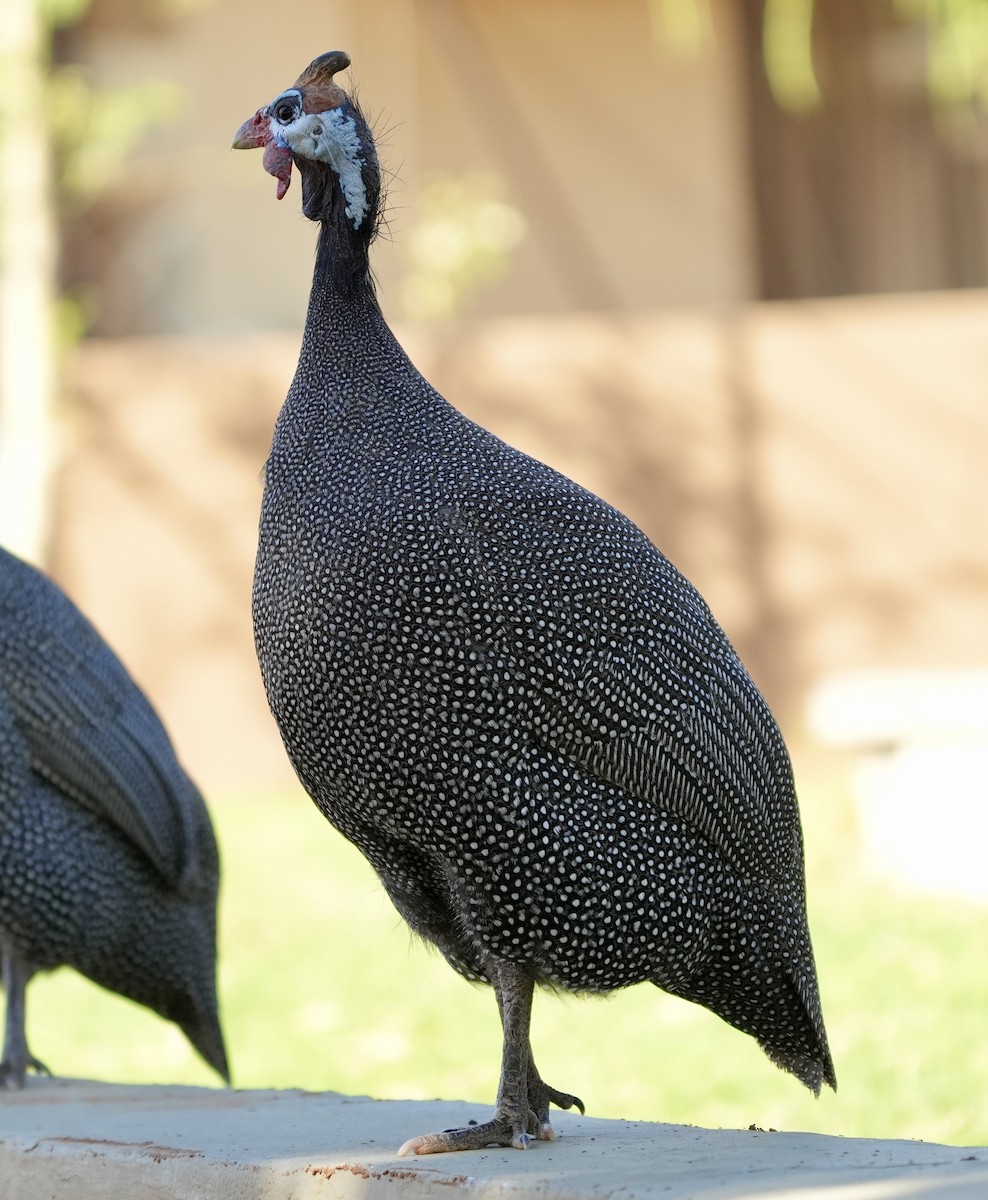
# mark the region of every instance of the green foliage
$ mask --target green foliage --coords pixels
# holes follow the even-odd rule
[[[48,82],[49,117],[58,165],[59,188],[63,199],[73,208],[92,203],[119,181],[133,152],[149,129],[172,119],[181,106],[182,92],[178,86],[161,80],[148,80],[128,86],[112,87],[94,86],[86,70],[76,65],[53,67]]]
[[[813,62],[812,47],[812,29],[815,0],[765,0],[763,29],[763,52],[767,76],[774,95],[780,106],[792,112],[808,112],[818,107],[821,97]]]
[[[37,0],[42,19],[49,30],[73,24],[80,20],[92,5],[92,0]],[[144,5],[166,17],[183,15],[205,5],[210,0],[140,0]]]
[[[540,1067],[552,1084],[581,1094],[591,1115],[731,1127],[759,1126],[857,1136],[905,1137],[959,1144],[988,1144],[988,1114],[982,1101],[988,1051],[983,1032],[988,966],[982,953],[985,909],[898,894],[867,884],[849,870],[850,816],[838,798],[812,795],[803,803],[810,860],[811,921],[840,1090],[817,1099],[772,1066],[754,1043],[705,1011],[643,985],[601,1001],[537,997],[532,1034]],[[223,1013],[236,1086],[301,1087],[389,1097],[451,1097],[491,1103],[496,1087],[500,1045],[496,1008],[491,993],[462,982],[439,957],[411,938],[361,857],[331,829],[301,793],[283,797],[229,799],[213,806],[224,858],[221,979]],[[174,1027],[63,970],[32,982],[27,1006],[33,1051],[60,1073],[134,1082],[215,1083]]]
[[[889,4],[905,20],[925,24],[928,38],[927,63],[928,91],[934,103],[945,108],[988,104],[988,0],[889,0]],[[770,86],[779,106],[796,113],[812,111],[822,101],[813,61],[813,19],[819,0],[765,0],[763,26],[764,61]],[[708,0],[646,0],[652,22],[674,49],[693,53],[703,48],[713,30]]]
[[[764,0],[762,36],[763,56],[769,85],[780,106],[795,113],[809,112],[819,106],[821,96],[813,61],[812,31],[816,0]],[[646,0],[653,28],[676,52],[696,53],[708,45],[713,36],[714,26],[708,0]]]
[[[949,107],[974,103],[988,105],[988,0],[896,0],[896,7],[906,18],[927,23],[930,33],[927,74],[930,93],[938,103]]]
[[[713,19],[709,0],[646,0],[654,34],[666,41],[677,51],[683,53],[696,53],[708,45],[713,36]]]
[[[52,319],[55,346],[60,353],[66,353],[84,337],[91,323],[95,305],[95,298],[91,289],[77,288],[64,292],[55,298],[52,307]]]
[[[90,72],[76,63],[57,64],[50,61],[50,43],[55,30],[80,22],[92,0],[37,0],[48,40],[44,52],[44,122],[41,128],[49,145],[54,168],[54,194],[48,198],[53,211],[63,220],[91,206],[120,182],[137,146],[150,128],[170,121],[179,109],[184,95],[178,86],[161,80],[143,80],[135,84],[113,87],[94,83]],[[66,350],[84,335],[97,302],[94,288],[84,295],[78,292],[57,297],[52,317],[59,349]],[[162,13],[187,8],[199,0],[158,0]]]
[[[90,6],[92,0],[37,0],[42,21],[48,29],[54,29],[73,24],[81,19]]]
[[[401,285],[402,312],[408,317],[420,321],[445,319],[463,310],[479,289],[503,275],[511,252],[524,235],[525,228],[523,216],[505,200],[502,180],[493,173],[476,172],[464,175],[436,173],[423,181],[415,204],[416,220],[402,240],[408,268]]]

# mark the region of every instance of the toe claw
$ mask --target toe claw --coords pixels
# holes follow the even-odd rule
[[[427,1140],[423,1135],[406,1140],[397,1151],[398,1157],[403,1157],[414,1153],[416,1154],[426,1152],[419,1149]]]

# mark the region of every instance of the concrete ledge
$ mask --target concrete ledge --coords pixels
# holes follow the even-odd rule
[[[23,1093],[0,1095],[0,1195],[5,1200],[226,1200],[425,1200],[457,1190],[478,1198],[545,1197],[549,1200],[598,1200],[619,1195],[625,1200],[739,1200],[756,1197],[792,1200],[983,1200],[988,1194],[988,1149],[966,1149],[915,1142],[845,1139],[806,1134],[715,1130],[555,1115],[560,1141],[536,1144],[527,1152],[491,1149],[479,1153],[398,1159],[395,1151],[406,1137],[490,1116],[486,1107],[453,1102],[396,1102],[329,1094],[125,1086],[66,1080],[31,1080]]]

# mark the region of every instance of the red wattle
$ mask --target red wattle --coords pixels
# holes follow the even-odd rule
[[[264,169],[278,180],[278,184],[276,192],[277,199],[282,199],[290,186],[292,166],[292,157],[290,151],[272,139],[265,147],[263,159]]]

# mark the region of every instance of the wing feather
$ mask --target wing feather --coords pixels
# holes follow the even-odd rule
[[[143,852],[167,882],[181,888],[191,883],[199,867],[197,812],[202,799],[178,763],[166,731],[148,701],[111,650],[83,615],[47,578],[3,551],[0,560],[0,681],[14,719],[27,744],[32,768],[56,787],[113,824]]]

